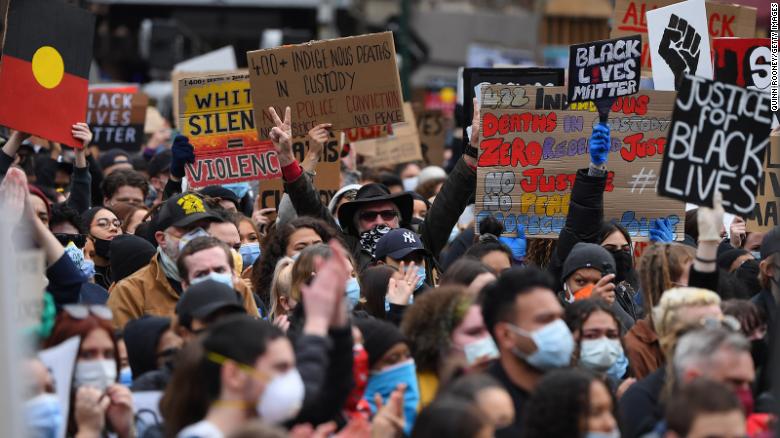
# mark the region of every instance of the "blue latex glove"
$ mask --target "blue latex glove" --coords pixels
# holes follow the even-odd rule
[[[171,150],[172,154],[170,169],[171,175],[178,178],[181,178],[185,176],[185,165],[188,163],[194,163],[195,159],[194,150],[187,137],[182,135],[177,135],[174,140]]]
[[[503,236],[499,237],[499,241],[508,247],[511,251],[513,256],[513,260],[517,263],[522,262],[526,254],[527,242],[525,236],[524,227],[518,224],[517,237],[509,237]]]
[[[657,219],[652,221],[651,226],[649,230],[649,237],[651,242],[668,243],[674,241],[674,235],[672,226],[668,219],[662,218],[664,219]]]
[[[600,123],[594,127],[589,142],[589,151],[592,163],[598,166],[605,164],[607,162],[610,145],[610,129],[605,123]]]

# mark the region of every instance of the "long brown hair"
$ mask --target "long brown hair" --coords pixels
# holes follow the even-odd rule
[[[685,270],[685,266],[694,259],[695,255],[694,249],[686,245],[674,243],[656,243],[646,248],[639,262],[638,267],[645,315],[649,317],[652,323],[652,310],[658,302],[664,291],[673,287],[673,282],[680,278]]]

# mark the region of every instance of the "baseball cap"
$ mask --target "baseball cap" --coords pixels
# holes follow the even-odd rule
[[[192,318],[205,319],[217,311],[225,309],[233,310],[237,312],[245,312],[239,294],[232,288],[222,283],[211,280],[208,280],[192,285],[182,294],[176,306],[176,313],[180,319],[192,320]]]
[[[164,230],[171,226],[185,228],[198,221],[205,220],[209,220],[220,221],[219,216],[212,212],[204,202],[200,195],[193,193],[182,193],[168,199],[160,209],[155,221],[156,225],[155,229],[158,231]]]
[[[99,161],[100,167],[104,170],[109,167],[115,164],[125,162],[129,164],[130,162],[129,154],[125,151],[121,149],[115,148],[100,153],[99,157]]]
[[[380,238],[377,242],[375,249],[375,254],[376,258],[381,260],[388,256],[393,259],[398,260],[402,259],[412,252],[417,251],[427,252],[419,235],[413,231],[403,228],[398,228],[390,231]]]
[[[780,252],[780,226],[773,227],[773,229],[766,233],[762,240],[760,251],[760,255],[762,260],[763,260],[775,253]]]

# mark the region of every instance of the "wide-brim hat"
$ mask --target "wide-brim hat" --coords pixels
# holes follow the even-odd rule
[[[342,205],[339,210],[338,215],[339,222],[343,229],[348,233],[358,231],[354,219],[355,213],[361,208],[371,203],[386,201],[393,202],[398,208],[400,212],[400,223],[402,224],[411,222],[413,210],[413,197],[407,193],[403,193],[391,194],[389,190],[385,185],[377,183],[373,183],[365,185],[358,190],[355,199]]]

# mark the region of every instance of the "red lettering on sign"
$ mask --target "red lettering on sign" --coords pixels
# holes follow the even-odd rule
[[[637,96],[624,96],[616,99],[612,106],[611,111],[615,113],[620,112],[627,115],[633,114],[642,115],[646,114],[648,110],[649,96],[645,95]]]
[[[553,132],[557,125],[557,115],[553,112],[546,114],[534,114],[530,113],[514,114],[505,114],[498,117],[494,114],[490,113],[486,113],[483,118],[483,137],[491,137],[497,134],[505,135],[511,132]]]
[[[632,162],[637,158],[642,158],[651,157],[655,155],[662,155],[664,151],[665,147],[666,138],[662,137],[657,139],[651,138],[644,140],[644,133],[636,133],[624,138],[624,143],[628,146],[622,148],[620,152],[622,158],[628,162]]]
[[[733,29],[730,27],[737,17],[733,15],[727,16],[717,13],[713,13],[708,20],[708,24],[709,32],[712,37],[732,37],[735,35]],[[716,27],[716,23],[720,23],[720,27]]]
[[[526,167],[530,165],[535,166],[540,162],[542,155],[542,148],[539,142],[533,141],[526,144],[521,138],[515,138],[512,143],[504,142],[503,138],[484,139],[480,144],[481,154],[478,161],[479,167],[496,166]]]

